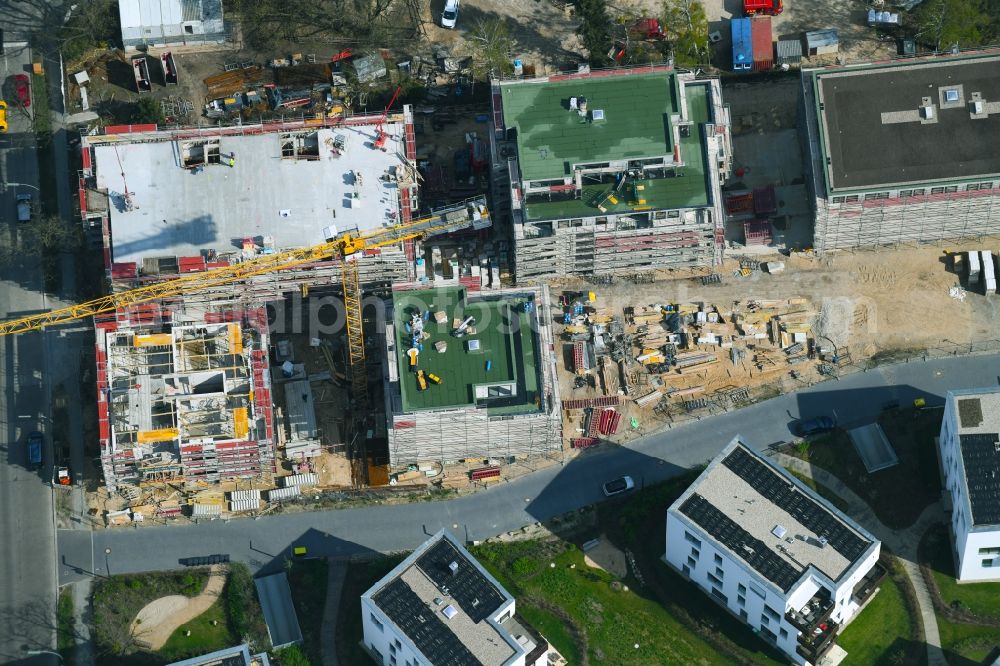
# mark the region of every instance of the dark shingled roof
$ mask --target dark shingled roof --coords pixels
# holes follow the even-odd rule
[[[960,434],[960,440],[963,462],[971,508],[973,525],[1000,525],[1000,433]]]

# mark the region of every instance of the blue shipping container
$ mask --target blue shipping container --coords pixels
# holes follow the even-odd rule
[[[734,72],[751,71],[753,66],[753,62],[751,32],[751,21],[748,17],[731,20],[733,69]]]

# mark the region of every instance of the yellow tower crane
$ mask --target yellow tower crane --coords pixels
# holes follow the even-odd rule
[[[489,224],[489,214],[483,198],[477,198],[425,217],[359,234],[345,233],[323,244],[266,255],[230,266],[192,274],[105,296],[83,303],[0,323],[0,336],[22,333],[114,311],[118,309],[167,297],[196,292],[206,288],[235,283],[251,277],[287,269],[335,257],[341,257],[342,279],[352,392],[360,412],[367,404],[367,375],[365,369],[365,346],[362,321],[362,301],[357,254],[364,250],[380,248],[405,241]]]

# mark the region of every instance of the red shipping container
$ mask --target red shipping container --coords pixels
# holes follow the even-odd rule
[[[753,71],[768,71],[774,67],[774,48],[771,16],[763,16],[751,19],[751,34],[753,61]]]

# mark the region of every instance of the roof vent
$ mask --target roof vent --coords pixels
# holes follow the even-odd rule
[[[946,101],[951,103],[958,102],[960,98],[959,90],[955,89],[950,89],[945,91],[944,95]]]
[[[452,575],[457,575],[459,566],[457,561],[451,561],[448,566],[449,569]]]
[[[605,111],[602,109],[596,109],[592,111],[592,121],[600,121],[605,120]]]
[[[920,108],[920,114],[922,118],[929,120],[935,118],[935,111],[933,106],[924,106]]]
[[[978,100],[970,103],[970,109],[971,113],[978,115],[984,113],[985,107],[983,100]]]
[[[818,539],[819,545],[820,548],[824,548],[827,545],[828,541],[826,537],[821,535]]]
[[[784,527],[779,524],[775,526],[772,530],[773,535],[780,539],[784,537],[787,531]]]
[[[435,605],[441,605],[443,602],[443,598],[439,597],[435,597],[433,601]]]
[[[447,605],[442,611],[446,618],[450,620],[456,616],[458,612],[453,605]]]

